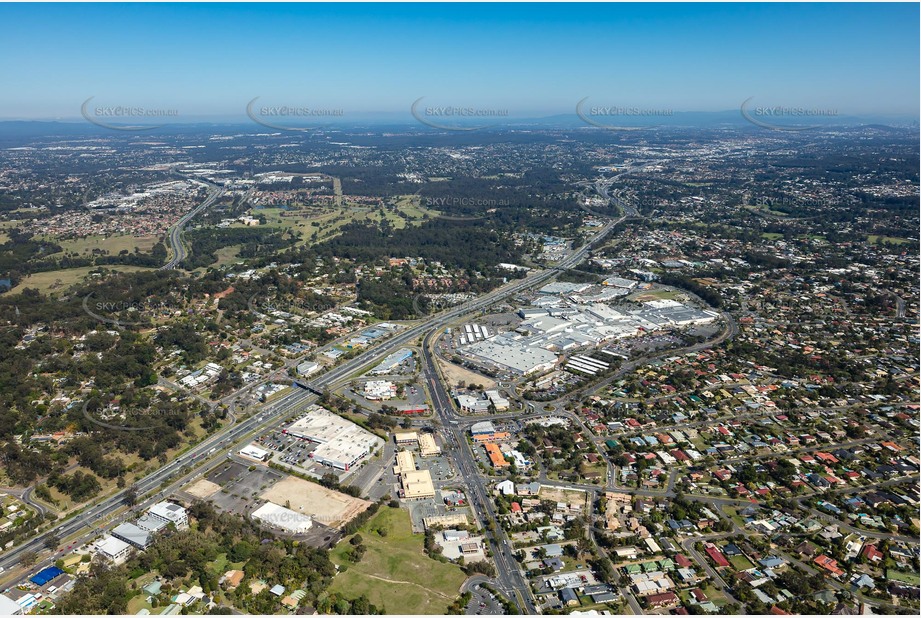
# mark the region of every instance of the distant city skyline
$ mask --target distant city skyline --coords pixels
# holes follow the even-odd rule
[[[0,20],[10,26],[0,42],[2,92],[0,96],[0,120],[79,120],[82,105],[91,97],[95,107],[133,106],[173,113],[168,122],[247,121],[245,106],[256,98],[264,110],[285,106],[325,111],[321,122],[345,123],[375,117],[411,122],[410,105],[424,97],[422,106],[462,108],[470,113],[514,119],[575,114],[575,104],[629,108],[649,114],[735,111],[750,96],[754,105],[833,111],[835,116],[919,116],[919,6],[907,4],[520,4],[478,5],[430,4],[280,4],[0,5]],[[448,123],[456,121],[458,112],[445,112]]]

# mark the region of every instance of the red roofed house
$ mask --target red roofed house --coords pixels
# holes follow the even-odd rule
[[[877,549],[875,545],[868,544],[864,548],[862,552],[862,556],[871,562],[880,562],[883,558],[883,554]]]
[[[813,562],[830,573],[837,578],[841,577],[845,572],[838,567],[837,561],[824,554],[814,558]]]
[[[729,563],[721,551],[714,545],[710,543],[705,543],[705,551],[714,563],[719,567],[728,567]]]
[[[679,603],[679,597],[673,592],[666,592],[664,593],[654,594],[645,598],[650,608],[662,607]]]

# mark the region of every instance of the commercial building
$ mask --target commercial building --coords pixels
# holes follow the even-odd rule
[[[308,531],[312,526],[312,518],[308,516],[271,502],[267,502],[251,513],[253,518],[271,527],[287,533],[298,534]]]
[[[529,345],[522,337],[513,333],[502,333],[484,341],[477,342],[464,348],[463,353],[471,357],[477,362],[522,375],[553,369],[556,362],[556,355],[548,350]]]
[[[464,412],[474,414],[486,413],[489,409],[490,404],[489,400],[464,394],[459,394],[455,397],[461,411]]]
[[[269,456],[269,452],[256,446],[249,444],[238,452],[241,456],[263,462],[266,461]]]
[[[3,594],[0,594],[0,616],[5,616],[22,615],[24,610],[17,603],[7,596]]]
[[[425,517],[423,519],[423,524],[426,528],[430,528],[434,526],[445,528],[464,525],[468,525],[468,520],[466,515],[461,513],[452,513],[454,514],[437,515]]]
[[[408,431],[402,432],[398,431],[393,434],[394,439],[395,443],[399,445],[414,444],[418,442],[418,436],[416,432],[412,431]]]
[[[396,464],[393,469],[393,474],[400,476],[408,472],[415,471],[416,467],[413,454],[409,451],[401,451],[396,454]]]
[[[405,472],[400,475],[402,488],[401,495],[405,500],[418,500],[432,498],[435,496],[435,491],[431,476],[428,470],[414,470]]]
[[[363,396],[370,401],[382,401],[391,399],[395,397],[397,392],[397,387],[393,382],[382,380],[373,380],[365,383],[363,389]]]
[[[297,371],[298,375],[303,376],[307,376],[311,375],[316,372],[320,370],[320,365],[318,363],[310,361],[304,361],[297,366]]]
[[[156,534],[167,527],[168,524],[161,519],[155,518],[146,513],[145,515],[136,520],[135,524],[140,528],[153,534]]]
[[[427,433],[420,434],[418,442],[421,456],[423,457],[436,456],[441,454],[441,449],[437,444],[434,435]]]
[[[109,535],[105,535],[93,544],[92,549],[98,555],[117,564],[121,563],[126,559],[132,548],[129,544],[122,540]]]
[[[119,525],[112,530],[112,536],[125,542],[139,549],[146,549],[153,542],[153,535],[150,531],[143,529],[133,523],[127,522]]]
[[[502,468],[507,467],[510,465],[497,445],[493,443],[485,443],[484,447],[494,468]]]
[[[375,375],[379,375],[389,373],[402,363],[412,357],[412,350],[406,348],[402,348],[389,355],[368,374]]]
[[[511,437],[511,434],[507,432],[494,432],[496,433],[484,434],[478,434],[473,437],[474,441],[479,443],[498,442],[502,441],[507,440]]]
[[[171,523],[180,529],[188,527],[188,518],[186,509],[180,505],[171,502],[163,501],[152,506],[147,513],[150,517],[160,520],[167,524]]]
[[[510,404],[509,400],[501,396],[497,390],[488,390],[484,393],[497,412],[502,412],[508,410]]]
[[[472,424],[469,429],[472,436],[475,436],[481,434],[491,434],[496,432],[496,429],[494,425],[491,421],[483,421]]]
[[[349,470],[363,459],[369,456],[383,445],[383,440],[355,424],[317,405],[310,405],[306,414],[283,430],[285,434],[320,445],[309,455],[313,460],[323,465],[342,470]]]

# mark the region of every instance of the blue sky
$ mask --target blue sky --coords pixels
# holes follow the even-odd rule
[[[515,4],[493,5],[409,4],[254,5],[236,4],[134,5],[0,4],[0,20],[5,26],[0,42],[0,118],[77,118],[81,103],[92,95],[96,104],[156,107],[177,110],[183,118],[242,116],[246,103],[258,95],[264,104],[338,108],[346,112],[407,112],[412,101],[426,95],[426,104],[509,110],[510,117],[572,113],[577,101],[589,95],[591,103],[689,111],[737,110],[742,100],[754,95],[758,104],[835,108],[840,114],[917,114],[919,107],[919,6],[910,4]]]

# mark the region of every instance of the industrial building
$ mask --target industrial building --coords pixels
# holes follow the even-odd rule
[[[317,405],[312,405],[307,408],[307,413],[283,430],[285,434],[320,445],[309,456],[316,462],[337,469],[347,471],[363,459],[369,456],[383,445],[383,440],[355,424]]]
[[[282,506],[269,502],[267,502],[251,513],[253,518],[273,528],[278,529],[291,534],[299,534],[308,531],[312,526],[312,518]]]

